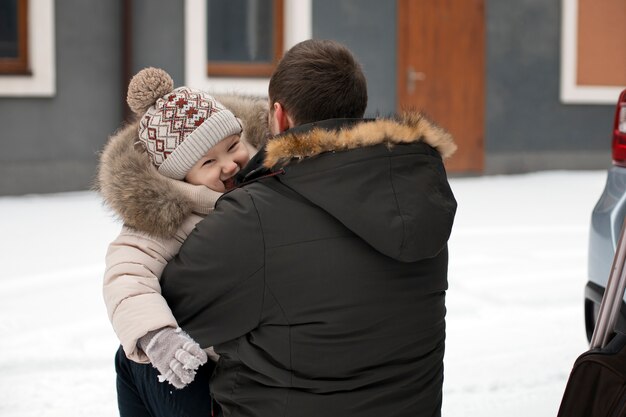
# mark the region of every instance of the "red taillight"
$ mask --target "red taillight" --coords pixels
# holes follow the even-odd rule
[[[613,129],[612,152],[613,163],[619,166],[626,167],[626,90],[621,92],[617,105]]]

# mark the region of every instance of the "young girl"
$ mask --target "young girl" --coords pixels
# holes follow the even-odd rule
[[[212,210],[217,199],[233,187],[234,176],[245,166],[254,150],[267,136],[267,104],[265,100],[230,96],[222,97],[229,110],[209,94],[185,87],[174,89],[171,77],[163,70],[148,67],[135,75],[129,84],[127,102],[139,120],[120,130],[110,138],[101,155],[96,185],[105,202],[124,222],[122,232],[110,245],[107,253],[103,292],[110,320],[121,344],[116,361],[118,377],[118,401],[121,415],[145,415],[149,404],[143,404],[124,381],[151,372],[157,374],[148,362],[161,374],[157,377],[182,390],[172,390],[164,384],[163,393],[171,403],[171,410],[148,410],[149,414],[195,415],[203,413],[211,406],[208,397],[208,380],[213,368],[209,364],[202,366],[208,359],[204,350],[178,327],[177,323],[160,291],[159,279],[165,266],[176,254],[195,224]]]

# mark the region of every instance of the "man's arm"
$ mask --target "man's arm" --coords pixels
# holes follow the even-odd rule
[[[226,194],[217,204],[215,210],[196,226],[183,245],[178,255],[166,267],[161,280],[162,292],[180,326],[204,348],[222,343],[244,335],[258,325],[263,304],[264,284],[264,241],[258,214],[251,198],[243,188]]]

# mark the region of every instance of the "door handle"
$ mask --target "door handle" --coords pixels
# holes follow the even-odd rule
[[[416,71],[413,67],[409,66],[407,69],[407,92],[410,94],[414,93],[417,80],[418,81],[424,81],[426,78],[426,74],[422,72]]]

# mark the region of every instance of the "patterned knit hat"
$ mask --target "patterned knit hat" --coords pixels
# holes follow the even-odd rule
[[[183,87],[173,89],[173,81],[165,71],[155,68],[146,68],[135,75],[129,83],[127,101],[132,111],[141,116],[138,132],[139,138],[144,145],[159,173],[173,179],[182,180],[197,161],[205,155],[207,151],[223,139],[234,134],[240,134],[242,130],[239,120],[227,109],[211,96],[201,91]]]

